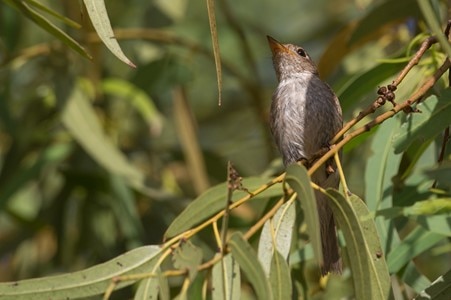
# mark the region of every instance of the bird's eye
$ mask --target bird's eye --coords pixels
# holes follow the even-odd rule
[[[296,50],[297,54],[298,54],[303,57],[306,57],[306,53],[304,49],[300,48],[298,50],[297,48],[297,52]]]

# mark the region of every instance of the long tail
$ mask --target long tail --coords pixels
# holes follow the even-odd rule
[[[322,244],[323,260],[323,264],[321,267],[321,272],[323,276],[330,272],[334,273],[341,274],[342,270],[342,262],[340,256],[336,229],[333,214],[331,209],[328,204],[327,196],[323,194],[318,191],[315,191],[315,194],[317,202],[320,225],[320,229]]]

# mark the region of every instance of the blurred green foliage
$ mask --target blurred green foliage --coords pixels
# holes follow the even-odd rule
[[[136,249],[122,261],[141,266],[134,271],[147,272],[155,264],[156,248],[137,247],[162,244],[165,231],[189,203],[209,188],[226,181],[227,160],[232,162],[242,177],[260,176],[257,182],[265,182],[284,170],[274,147],[266,121],[272,92],[276,84],[266,34],[284,42],[302,44],[318,64],[320,73],[337,93],[344,109],[344,120],[352,118],[375,99],[377,87],[388,84],[405,65],[429,33],[443,27],[450,4],[444,1],[417,1],[336,0],[216,1],[216,21],[223,70],[222,105],[218,106],[218,87],[205,1],[174,0],[107,1],[105,6],[122,52],[138,67],[135,70],[115,57],[104,45],[91,24],[89,16],[81,1],[0,1],[0,282],[79,271],[117,257],[129,250]],[[443,142],[443,132],[449,124],[449,80],[441,79],[418,107],[422,115],[399,114],[377,128],[347,143],[343,156],[345,177],[351,191],[365,200],[374,220],[383,249],[380,250],[387,259],[394,300],[412,298],[451,268],[450,143],[443,153],[442,164],[437,163]],[[291,271],[293,298],[336,299],[353,295],[351,272],[329,277],[325,285],[312,259],[301,212],[297,213],[288,269],[284,264],[280,264],[281,273]],[[405,101],[445,59],[446,47],[435,44],[409,73],[396,93],[396,101]],[[282,192],[269,194],[232,211],[229,226],[233,230],[245,231],[262,217]],[[188,290],[182,288],[183,279],[142,282],[176,296],[179,293],[195,300],[202,292],[207,272],[190,273],[193,281]],[[193,237],[195,246],[190,255],[209,259],[214,256],[217,246],[210,228]],[[250,288],[255,278],[244,278],[255,271],[246,264],[253,253],[245,250],[238,256],[245,267],[242,279],[250,284],[243,287],[241,293],[243,300],[255,297]],[[213,208],[202,210],[198,204],[191,206],[192,215],[181,215],[186,218],[210,219]],[[239,234],[233,235],[232,255],[248,246]],[[131,288],[112,293],[112,298],[124,299],[134,294]],[[136,258],[136,253],[148,253],[145,263]],[[137,295],[142,296],[149,290],[140,286]],[[231,270],[234,262],[229,259],[223,261]],[[255,247],[258,235],[248,240]],[[107,286],[97,285],[98,291],[104,291]],[[282,259],[278,252],[275,252],[274,260]],[[183,265],[193,271],[197,265]],[[104,284],[113,278],[106,274]],[[115,261],[105,267],[108,271]]]

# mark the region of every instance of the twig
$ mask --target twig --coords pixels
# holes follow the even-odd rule
[[[438,42],[437,37],[429,37],[422,43],[420,47],[412,58],[399,74],[392,84],[396,88],[400,84],[413,67],[417,65],[420,60],[427,50],[434,44]],[[379,95],[372,104],[362,111],[353,119],[346,123],[343,127],[334,137],[330,143],[331,145],[337,143],[344,134],[356,124],[368,115],[374,113],[379,107],[383,105],[384,101],[381,101],[381,96]],[[444,34],[448,37],[450,30],[451,26],[451,22],[448,22]]]
[[[243,235],[244,239],[248,239],[254,234],[263,226],[265,222],[273,216],[282,205],[284,202],[284,198],[281,198],[263,217],[259,219],[259,221],[255,224]]]
[[[433,76],[428,79],[412,96],[401,104],[396,104],[391,110],[384,113],[380,115],[373,120],[349,134],[345,136],[342,140],[329,150],[326,154],[316,161],[312,167],[308,171],[310,176],[323,164],[331,157],[341,149],[344,145],[357,136],[369,131],[374,127],[382,123],[386,120],[392,117],[399,112],[403,110],[409,109],[411,105],[419,101],[434,85],[445,72],[451,67],[451,63],[448,57],[442,65],[441,65],[439,69],[435,72]]]

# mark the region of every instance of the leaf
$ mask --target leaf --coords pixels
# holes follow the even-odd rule
[[[236,260],[250,282],[259,300],[273,299],[271,289],[262,267],[259,262],[256,254],[250,245],[243,237],[242,233],[237,232],[232,235],[228,244],[229,244],[233,256]]]
[[[297,164],[288,165],[286,172],[285,180],[296,193],[302,208],[303,209],[310,241],[317,261],[321,266],[323,260],[319,221],[318,212],[315,198],[313,190],[310,185],[310,178],[305,168]]]
[[[225,198],[227,194],[227,183],[223,183],[211,188],[192,201],[186,208],[170,225],[165,234],[166,239],[181,233],[189,229],[217,213],[224,208]],[[251,192],[258,188],[267,184],[268,179],[256,177],[242,179],[243,186]],[[273,186],[253,198],[269,197],[278,196],[282,194],[280,187]],[[232,199],[232,203],[249,194],[238,190],[233,192]]]
[[[293,202],[287,202],[279,208],[273,218],[265,222],[260,236],[258,248],[258,258],[264,269],[267,276],[269,276],[271,263],[274,255],[274,240],[275,242],[275,248],[285,261],[289,254],[291,247],[292,235],[295,223],[296,215],[296,209]]]
[[[109,19],[105,5],[104,0],[83,0],[85,5],[92,24],[100,38],[109,50],[119,59],[131,67],[136,68],[136,67],[125,55],[119,45],[114,35]]]
[[[402,0],[392,1],[388,0],[374,7],[372,7],[368,14],[361,20],[350,38],[349,43],[352,44],[380,29],[384,26],[394,21],[400,21],[412,17],[420,17],[420,11],[418,6],[410,0]]]
[[[212,300],[232,300],[241,298],[241,278],[240,273],[239,266],[232,254],[228,254],[222,258],[220,262],[216,263],[213,267],[212,272]]]
[[[370,213],[361,199],[354,195],[350,197],[348,202],[342,194],[335,190],[328,188],[327,193],[331,200],[329,203],[346,242],[346,247],[348,254],[350,267],[354,284],[356,299],[388,299],[390,294],[390,279],[375,225]]]
[[[432,283],[430,287],[427,288],[418,295],[414,300],[431,300],[429,299],[438,300],[448,300],[451,293],[451,270],[446,273],[438,278]]]
[[[76,86],[72,91],[62,115],[62,121],[73,137],[95,161],[110,172],[121,176],[126,179],[127,183],[133,187],[143,191],[147,189],[144,185],[144,175],[130,163],[123,153],[118,149],[104,133],[97,117],[85,94]]]
[[[132,106],[143,118],[148,124],[153,135],[157,135],[161,133],[163,122],[163,117],[156,107],[153,100],[149,96],[149,95],[139,88],[125,80],[112,78],[102,80],[102,88],[104,93],[124,98],[124,100],[128,100]]]
[[[196,277],[197,273],[197,267],[201,264],[203,255],[202,250],[194,245],[191,241],[188,240],[180,245],[182,246],[177,247],[173,254],[172,258],[174,266],[178,269],[188,269],[189,275],[191,281]]]
[[[277,251],[275,251],[274,256],[272,260],[270,271],[270,276],[269,276],[273,294],[275,299],[292,299],[292,286],[290,270],[285,258]]]
[[[391,252],[387,255],[387,262],[389,269],[390,274],[396,273],[411,260],[420,254],[429,249],[440,241],[444,239],[444,236],[433,232],[428,231],[422,227],[418,226],[410,233],[404,238],[400,244],[393,248]]]
[[[207,6],[208,14],[210,29],[211,37],[212,41],[214,58],[216,70],[217,79],[218,93],[218,105],[222,104],[221,96],[222,94],[222,75],[221,58],[218,38],[217,33],[216,22],[215,11],[214,0],[207,0]]]
[[[451,237],[451,213],[449,213],[444,215],[422,216],[418,216],[416,219],[417,223],[419,224],[425,229],[431,232],[432,232],[445,236]],[[450,203],[451,199],[447,199],[448,203],[449,201]]]
[[[156,261],[156,257],[160,254],[161,250],[159,246],[151,245],[153,246],[146,246],[135,249],[106,262],[81,271],[62,275],[45,277],[36,279],[31,279],[13,282],[0,283],[0,298],[25,300],[30,299],[70,299],[88,297],[103,294],[114,278],[125,275],[138,274],[149,271]],[[136,281],[123,281],[118,284],[117,289],[133,284]]]
[[[439,198],[437,199],[433,199],[422,201],[415,202],[413,206],[404,208],[404,213],[406,216],[417,215],[434,215],[438,214],[451,213],[451,198]]]
[[[64,16],[44,5],[34,0],[26,0],[26,2],[32,6],[45,12],[49,14],[58,19],[67,25],[77,29],[78,29],[82,28],[80,24]]]
[[[376,86],[398,72],[404,67],[405,63],[383,63],[375,66],[368,70],[356,75],[349,80],[345,85],[341,87],[337,94],[341,104],[343,111],[349,111],[354,105],[358,104],[363,97],[371,92],[374,94],[374,98],[376,98]]]
[[[137,291],[136,291],[134,296],[134,300],[135,300],[158,299],[158,294],[160,289],[159,284],[160,286],[160,280],[161,272],[159,267],[157,273],[158,271],[159,276],[152,277],[147,278],[140,281],[138,285]]]
[[[398,172],[399,165],[401,161],[402,155],[394,153],[392,145],[386,141],[391,139],[400,125],[399,119],[393,118],[386,121],[383,126],[380,126],[373,139],[371,146],[372,154],[368,161],[365,171],[365,200],[369,210],[374,212],[386,209],[391,209],[393,205],[393,184],[392,179]],[[391,219],[376,218],[375,220],[383,248],[382,251],[388,253],[389,249],[399,242],[398,234]]]
[[[427,141],[433,138],[450,124],[449,116],[451,115],[451,103],[449,100],[451,97],[451,89],[446,89],[438,99],[434,94],[430,96],[417,106],[421,113],[417,113],[409,114],[405,123],[401,127],[393,138],[396,153],[400,153],[406,150],[407,148],[414,140]]]
[[[23,1],[15,0],[6,0],[7,3],[21,12],[23,15],[31,20],[43,29],[57,38],[65,44],[77,52],[85,58],[92,59],[92,58],[80,44],[73,39],[63,31],[54,25],[48,20],[44,17],[31,8],[28,4]]]
[[[447,55],[447,56],[451,56],[451,47],[447,38],[443,33],[442,29],[440,27],[440,22],[439,24],[440,17],[435,13],[431,3],[431,1],[417,0],[418,5],[420,8],[424,18],[437,39],[439,43]]]

